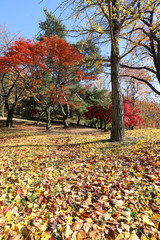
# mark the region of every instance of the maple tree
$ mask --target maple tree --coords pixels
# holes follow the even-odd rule
[[[33,75],[31,70],[33,67],[37,69],[42,66],[42,62],[38,60],[42,57],[38,53],[44,54],[43,53],[42,49],[38,49],[38,47],[35,42],[33,42],[30,40],[19,39],[10,46],[7,49],[0,58],[0,74],[1,94],[5,100],[5,106],[8,113],[7,118],[6,127],[13,127],[13,115],[15,108],[17,104],[25,95],[27,87],[28,87],[33,79],[37,79],[38,75]],[[29,71],[31,73],[26,75]]]
[[[107,123],[112,123],[112,104],[111,104],[108,106],[104,107],[96,105],[93,105],[87,108],[88,112],[85,113],[85,118],[91,120],[94,118],[95,118],[98,120],[104,121],[105,125],[104,129],[105,128]],[[125,100],[124,101],[124,116],[125,126],[128,127],[133,128],[133,126],[140,126],[142,123],[143,122],[141,116],[140,117],[141,112],[140,110],[132,106],[131,101]],[[101,124],[102,126],[102,123]]]
[[[4,52],[4,56],[1,56],[0,61],[1,82],[6,108],[8,112],[7,126],[12,126],[13,113],[17,104],[22,98],[27,91],[31,93],[36,101],[44,108],[47,116],[47,130],[51,130],[51,117],[50,117],[52,105],[59,103],[63,108],[62,103],[69,104],[67,97],[70,96],[67,85],[71,83],[72,81],[77,82],[82,79],[84,80],[89,78],[78,66],[78,63],[83,60],[83,55],[76,50],[75,47],[69,45],[65,40],[52,36],[48,38],[44,37],[40,42],[36,42],[28,40],[19,39],[10,47]],[[6,85],[7,82],[8,88]]]
[[[52,105],[58,104],[61,108],[63,116],[64,124],[67,128],[66,118],[67,119],[69,113],[69,109],[70,105],[74,105],[70,100],[74,92],[70,91],[69,87],[71,84],[79,82],[80,80],[84,80],[89,78],[81,68],[79,64],[84,58],[83,54],[79,53],[74,46],[69,45],[66,40],[58,38],[52,35],[48,38],[44,37],[38,44],[44,49],[46,54],[44,59],[46,68],[44,72],[42,77],[44,84],[37,86],[33,89],[32,93],[36,101],[44,107],[47,115],[47,130],[51,130],[51,115],[50,117]]]
[[[142,111],[143,123],[143,127],[153,127],[159,128],[160,124],[160,105],[156,98],[151,98],[148,102],[148,99],[144,99],[143,101],[139,100],[140,101],[136,101],[136,107]]]
[[[0,28],[0,54],[4,54],[3,53],[13,41],[14,39],[15,41],[16,36],[8,32],[7,27],[5,25],[1,25]],[[2,91],[3,93],[2,88],[0,84],[0,106],[2,117],[4,117],[5,104],[5,100],[3,94],[2,95]]]
[[[90,40],[88,40],[86,45],[82,42],[72,43],[71,45],[84,56],[83,61],[79,67],[82,70],[86,73],[88,77],[88,81],[85,79],[82,84],[86,86],[92,83],[90,82],[96,79],[96,75],[103,71],[102,65],[101,67],[97,67],[96,63],[92,58],[92,62],[90,59],[96,54],[99,58],[102,58],[100,53],[100,49]],[[65,39],[67,35],[66,27],[62,22],[62,21],[56,18],[53,14],[52,12],[48,12],[45,8],[44,11],[46,16],[46,20],[44,22],[40,22],[39,26],[42,32],[37,39],[42,41],[43,37],[42,33],[43,33],[45,37],[49,38],[52,35],[56,36],[59,38]],[[82,110],[85,103],[83,101],[83,107],[79,101],[80,99],[78,91],[79,87],[77,83],[73,80],[70,84],[69,88],[65,91],[68,96],[65,96],[66,100],[68,99],[72,104],[76,105],[76,109],[78,108]],[[59,102],[58,110],[59,112],[63,117],[63,123],[65,128],[69,127],[68,126],[68,122],[67,121],[68,117],[72,114],[72,110],[78,113],[80,113],[80,111],[76,111],[74,106],[68,105],[67,101],[62,104],[62,102]],[[82,114],[83,110],[80,115],[82,116]],[[90,62],[90,64],[87,63]]]

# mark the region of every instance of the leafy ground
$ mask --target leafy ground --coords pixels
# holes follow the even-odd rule
[[[49,133],[34,131],[29,132],[23,129],[17,132],[17,129],[7,130],[1,128],[0,137],[0,239],[11,240],[28,239],[59,239],[78,240],[85,239],[100,240],[107,239],[136,240],[141,239],[145,240],[149,239],[153,240],[160,239],[160,151],[160,130],[142,130],[126,131],[126,136],[128,140],[120,143],[111,143],[105,140],[110,137],[108,133],[97,132],[84,134],[82,130],[82,134],[69,133],[59,133],[55,132]]]

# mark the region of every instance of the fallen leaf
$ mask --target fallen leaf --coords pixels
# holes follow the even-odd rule
[[[66,238],[70,238],[69,237],[73,232],[71,229],[69,224],[67,223],[66,227],[65,236]]]
[[[129,239],[132,240],[139,240],[139,238],[136,233],[132,233]]]
[[[4,238],[4,240],[19,240],[20,238],[21,237],[17,235],[17,232],[13,231],[11,231],[7,234],[6,235]]]

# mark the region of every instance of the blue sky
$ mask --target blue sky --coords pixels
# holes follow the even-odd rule
[[[6,25],[8,32],[14,33],[19,33],[19,36],[26,38],[34,38],[34,37],[40,29],[39,28],[39,21],[43,21],[45,20],[45,16],[43,10],[45,8],[49,9],[47,10],[53,12],[58,6],[62,1],[63,0],[45,0],[41,3],[40,4],[40,0],[1,0],[0,17],[0,25]],[[55,16],[59,17],[59,12],[57,12]],[[67,25],[70,23],[65,21],[65,25]]]

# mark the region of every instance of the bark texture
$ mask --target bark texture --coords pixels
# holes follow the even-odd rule
[[[47,120],[46,123],[46,130],[51,131],[52,126],[51,123],[51,115],[50,108],[47,108],[46,111]]]
[[[111,141],[119,141],[123,139],[124,137],[124,132],[125,128],[124,123],[124,114],[123,99],[121,85],[120,72],[120,68],[119,47],[119,37],[120,33],[119,26],[119,11],[118,2],[117,0],[113,0],[112,3],[112,8],[114,9],[115,13],[113,12],[112,19],[112,25],[111,40],[112,38],[111,47],[111,72],[112,92],[112,122],[111,137]]]

